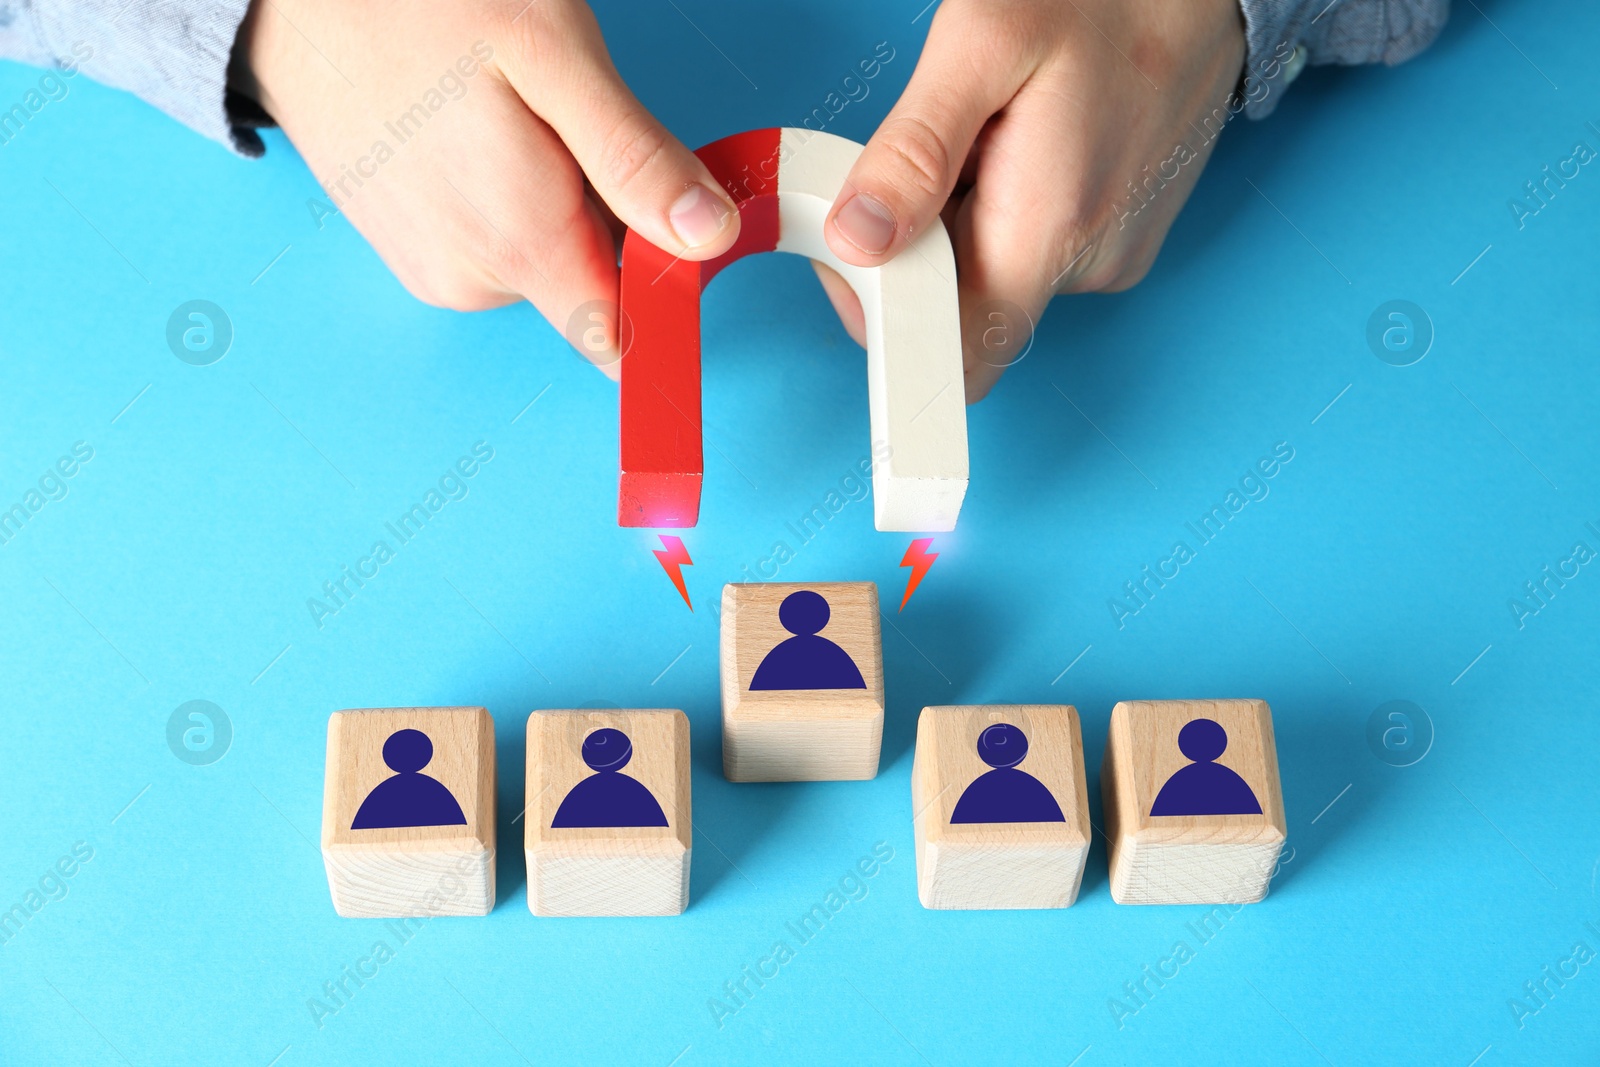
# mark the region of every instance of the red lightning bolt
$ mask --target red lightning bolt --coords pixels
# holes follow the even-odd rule
[[[900,563],[899,567],[908,567],[912,568],[900,609],[902,611],[934,561],[938,558],[938,554],[926,551],[932,545],[933,538],[920,538],[912,541]]]
[[[682,565],[693,565],[693,561],[680,538],[672,535],[658,535],[663,546],[663,550],[655,550],[653,553],[692,612],[693,608],[685,584],[681,569]]]

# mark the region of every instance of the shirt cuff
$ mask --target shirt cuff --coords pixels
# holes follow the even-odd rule
[[[1244,89],[1247,116],[1255,120],[1271,114],[1288,85],[1307,63],[1355,65],[1381,62],[1393,66],[1412,57],[1431,45],[1447,20],[1450,0],[1239,0],[1246,25],[1247,56]]]
[[[33,22],[33,42],[38,55],[25,60],[64,69],[71,63],[91,80],[132,93],[186,125],[243,156],[259,157],[265,150],[257,129],[272,122],[253,102],[227,89],[228,66],[239,29],[251,0],[35,0],[21,9]]]

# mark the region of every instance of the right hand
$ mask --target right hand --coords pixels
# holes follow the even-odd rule
[[[975,402],[992,388],[1056,293],[1116,292],[1143,279],[1208,158],[1243,68],[1247,42],[1236,0],[947,0],[934,15],[926,43],[905,91],[857,160],[829,216],[824,238],[840,260],[862,267],[880,266],[901,252],[937,218],[944,219],[955,255],[962,311],[966,397]],[[859,302],[841,276],[825,267],[818,270],[848,332],[864,343],[864,320]],[[991,322],[1006,343],[1001,353],[990,350]]]
[[[646,110],[619,78],[592,13],[581,0],[256,0],[241,31],[233,80],[280,124],[332,199],[410,291],[428,304],[475,311],[526,299],[563,332],[576,310],[594,300],[614,310],[619,294],[618,239],[623,225],[685,260],[710,259],[731,247],[739,230],[738,211],[704,165]],[[614,380],[619,376],[615,313],[581,321],[570,340]]]

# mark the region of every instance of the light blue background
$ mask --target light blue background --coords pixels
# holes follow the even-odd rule
[[[319,190],[280,134],[261,163],[235,159],[133,99],[78,80],[0,151],[0,504],[9,507],[77,440],[95,457],[0,553],[0,907],[10,907],[78,840],[95,855],[0,951],[0,1061],[19,1064],[641,1063],[1439,1063],[1591,1063],[1600,1052],[1600,960],[1587,966],[1519,1029],[1507,1001],[1582,942],[1600,950],[1596,690],[1600,571],[1589,565],[1520,629],[1507,602],[1579,540],[1600,549],[1596,421],[1600,167],[1590,165],[1519,231],[1506,202],[1580,140],[1600,149],[1600,12],[1591,4],[1463,3],[1435,48],[1402,68],[1307,72],[1270,121],[1231,128],[1148,281],[1125,295],[1057,300],[1033,351],[970,416],[972,484],[960,525],[903,615],[905,535],[874,532],[869,503],[851,504],[780,571],[785,580],[875,579],[884,599],[888,708],[881,775],[870,783],[731,786],[720,774],[716,614],[720,586],[754,563],[868,451],[863,363],[801,260],[772,256],[735,265],[706,296],[707,474],[702,525],[689,531],[691,615],[653,559],[654,532],[616,528],[616,392],[526,306],[472,316],[430,309],[408,296],[342,218],[317,228],[305,202]],[[1107,717],[1118,698],[1258,695],[1273,705],[1292,848],[1267,902],[1241,911],[1204,947],[1187,928],[1205,908],[1115,906],[1099,841],[1074,908],[1036,913],[930,913],[917,904],[908,783],[916,712],[933,703],[1073,702],[1083,715],[1094,821]],[[326,717],[339,707],[484,704],[498,722],[500,901],[489,918],[433,920],[319,1030],[306,1003],[386,932],[333,914],[317,849]],[[677,919],[537,921],[526,912],[520,830],[525,714],[590,701],[684,708],[693,724],[695,834],[691,908]],[[929,19],[912,3],[763,6],[684,0],[602,12],[620,66],[643,98],[691,145],[745,128],[798,122],[881,39],[898,57],[832,128],[864,140],[909,75]],[[496,458],[346,609],[317,629],[305,604],[480,439]],[[1119,630],[1108,600],[1282,440],[1295,458],[1196,560]],[[706,1006],[880,841],[894,860],[720,1030]],[[163,342],[168,314],[195,297],[226,307],[237,333],[228,356],[209,368],[178,362]],[[1366,348],[1367,315],[1395,297],[1421,304],[1437,331],[1426,359],[1395,369]],[[180,763],[165,744],[168,715],[189,699],[212,699],[232,717],[232,751],[206,768]],[[1367,717],[1388,699],[1416,701],[1438,733],[1425,760],[1394,769],[1368,750]],[[1182,938],[1196,956],[1119,1029],[1107,1003]],[[0,104],[19,100],[39,72],[0,66]]]

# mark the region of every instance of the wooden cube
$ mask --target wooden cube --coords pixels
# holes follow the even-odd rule
[[[493,719],[484,707],[356,709],[334,713],[329,722],[321,845],[333,903],[338,914],[349,917],[402,917],[488,914],[495,901],[496,766]]]
[[[929,909],[997,909],[1070,907],[1079,892],[1091,838],[1084,760],[1078,715],[1071,705],[925,707],[919,719],[911,782],[919,900]]]
[[[884,701],[881,634],[876,584],[870,582],[727,584],[723,592],[721,624],[721,671],[724,774],[732,782],[848,780],[872,779],[877,774],[882,736]]]
[[[525,827],[529,909],[539,916],[640,916],[681,914],[688,902],[692,839],[689,723],[682,710],[535,710],[528,720]]]
[[[1125,904],[1256,903],[1265,896],[1287,833],[1270,710],[1263,700],[1122,701],[1113,709],[1102,769],[1102,786],[1113,900]]]

